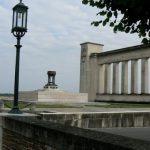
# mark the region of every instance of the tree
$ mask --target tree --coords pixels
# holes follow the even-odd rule
[[[88,4],[93,7],[96,7],[101,10],[96,14],[99,16],[104,16],[97,21],[92,22],[92,25],[97,26],[98,26],[101,24],[104,26],[108,25],[113,28],[114,32],[120,31],[122,32],[129,33],[134,34],[132,33],[137,33],[140,38],[142,38],[142,43],[146,44],[150,43],[150,14],[149,1],[147,0],[82,0],[82,3],[87,5]]]

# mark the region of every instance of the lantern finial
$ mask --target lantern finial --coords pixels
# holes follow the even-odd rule
[[[22,0],[20,0],[20,3],[22,3]]]

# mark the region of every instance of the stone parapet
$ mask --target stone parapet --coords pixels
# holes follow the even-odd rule
[[[133,128],[146,127],[150,127],[150,119],[149,121],[150,115],[150,111],[140,112],[138,111],[126,111],[122,112],[103,112],[81,113],[63,113],[59,114],[43,113],[40,114],[42,120],[53,122],[55,122],[67,125],[83,128],[123,128],[127,128],[131,127]]]
[[[144,141],[121,136],[107,133],[103,132],[92,131],[92,130],[78,128],[60,124],[56,123],[42,121],[38,121],[34,119],[23,118],[13,117],[7,117],[3,118],[3,141],[2,150],[15,150],[13,149],[22,150],[76,150],[149,150],[150,148],[150,144],[148,141]]]

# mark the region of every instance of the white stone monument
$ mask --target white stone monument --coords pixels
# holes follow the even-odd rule
[[[44,87],[43,89],[32,91],[24,91],[19,93],[19,100],[23,101],[38,102],[44,102],[61,103],[81,103],[88,102],[88,94],[86,93],[73,93],[64,91],[59,89],[57,85],[55,84],[55,80],[56,72],[54,71],[49,71],[47,72],[48,76],[48,82]]]

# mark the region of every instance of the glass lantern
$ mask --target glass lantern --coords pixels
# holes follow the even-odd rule
[[[23,4],[21,0],[20,3],[19,3],[15,6],[13,8],[13,14],[12,29],[12,33],[15,32],[27,32],[27,21],[28,11],[28,7]]]

